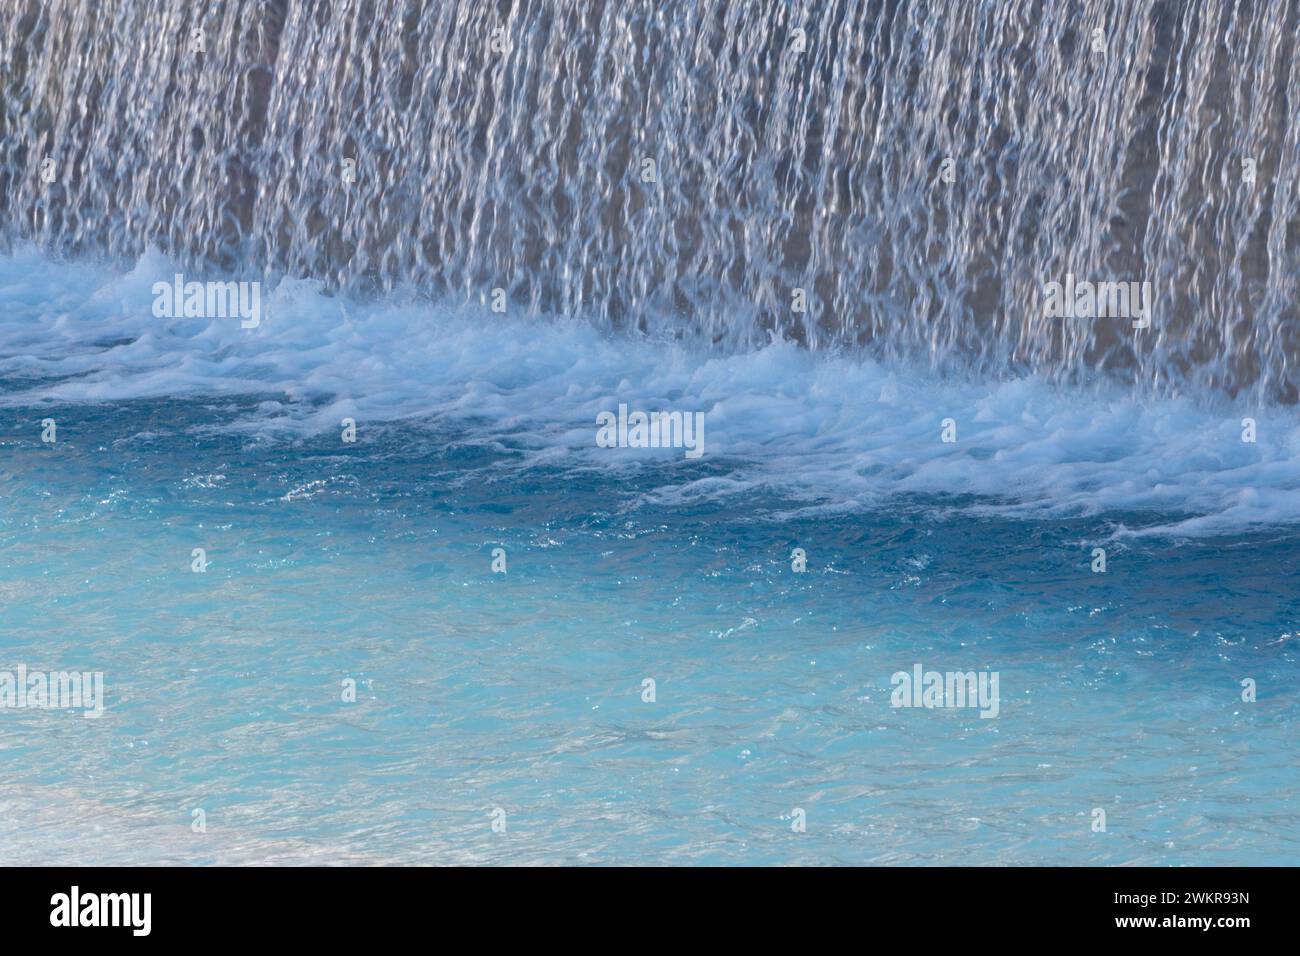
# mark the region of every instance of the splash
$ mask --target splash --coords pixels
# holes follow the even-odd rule
[[[745,502],[750,514],[778,521],[874,512],[916,499],[991,518],[1056,519],[1103,515],[1116,537],[1164,535],[1189,538],[1292,525],[1300,518],[1300,423],[1292,407],[1241,407],[1180,397],[1151,400],[1108,382],[1065,388],[1031,375],[982,382],[844,354],[814,354],[790,341],[710,357],[691,345],[607,334],[585,321],[535,321],[390,297],[361,302],[319,293],[319,281],[286,279],[269,295],[266,321],[248,330],[235,319],[153,316],[151,283],[176,268],[156,255],[143,257],[127,275],[83,262],[55,262],[32,249],[15,258],[0,257],[0,414],[27,423],[8,434],[37,440],[44,407],[100,406],[109,417],[119,404],[196,399],[210,407],[195,437],[234,432],[253,444],[289,447],[324,436],[337,448],[347,418],[372,431],[394,426],[407,453],[423,439],[470,448],[509,450],[492,468],[537,476],[560,469],[580,484],[597,475],[612,488],[638,478],[640,501],[689,513],[694,507]],[[619,441],[632,413],[694,412],[689,446],[683,417],[680,443]],[[288,500],[314,495],[327,486],[313,475]],[[956,442],[942,441],[947,422],[956,422]],[[1246,416],[1262,440],[1245,441]],[[0,485],[13,461],[0,459]]]

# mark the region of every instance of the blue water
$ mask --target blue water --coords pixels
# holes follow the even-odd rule
[[[1293,864],[1300,841],[1296,744],[1300,625],[1300,435],[1293,410],[1142,401],[1106,386],[1066,393],[1033,380],[953,381],[782,345],[730,358],[573,325],[503,325],[417,303],[350,304],[301,289],[258,329],[148,315],[147,277],[21,252],[0,266],[0,668],[103,670],[108,704],[100,721],[67,711],[0,710],[0,851],[13,863],[251,862]],[[594,447],[594,410],[624,402],[708,410],[705,456]],[[998,671],[1001,712],[892,708],[890,675],[918,664],[933,669]],[[1241,443],[1239,419],[1249,411],[1261,422],[1258,444]],[[958,442],[939,442],[939,421],[956,418]],[[343,443],[338,422],[356,416],[358,442]],[[1096,546],[1108,550],[1104,575],[1089,567]],[[505,548],[507,573],[492,573],[492,549]],[[191,571],[192,549],[206,549],[208,571]],[[41,442],[45,418],[57,421],[57,442]],[[1244,678],[1257,682],[1258,701],[1242,701]],[[791,569],[793,548],[807,552],[806,572]]]

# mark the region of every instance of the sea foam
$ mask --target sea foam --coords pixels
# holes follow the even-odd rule
[[[29,247],[0,259],[0,400],[13,416],[18,406],[230,395],[266,396],[238,420],[213,423],[269,441],[289,441],[335,429],[346,416],[360,424],[452,422],[474,441],[507,443],[530,463],[610,470],[672,465],[654,496],[662,503],[770,491],[789,496],[798,512],[868,510],[897,495],[963,496],[961,507],[1008,515],[1051,517],[1146,512],[1162,516],[1133,532],[1116,519],[1116,533],[1202,535],[1300,520],[1300,418],[1292,406],[1253,407],[1216,397],[1149,398],[1113,381],[1067,388],[1029,376],[995,379],[953,378],[848,354],[815,353],[787,341],[729,355],[688,343],[614,334],[581,321],[513,317],[397,296],[369,303],[324,295],[313,281],[283,280],[268,294],[263,323],[252,330],[225,319],[154,317],[151,286],[177,270],[163,256],[148,253],[127,273],[96,263],[56,261]],[[608,449],[595,442],[597,415],[621,403],[705,412],[710,440],[705,457],[692,463],[670,449]],[[1256,422],[1257,441],[1242,441],[1244,418]],[[955,423],[955,442],[940,440],[945,418]]]

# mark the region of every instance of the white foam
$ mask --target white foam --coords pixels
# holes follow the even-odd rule
[[[1029,377],[987,382],[957,381],[844,355],[815,355],[784,341],[744,354],[712,355],[691,346],[610,335],[582,323],[504,317],[484,310],[441,308],[400,298],[364,304],[324,296],[313,282],[286,280],[264,298],[262,325],[244,330],[237,319],[161,319],[153,317],[151,285],[180,271],[158,254],[145,255],[127,275],[83,262],[55,262],[28,247],[0,260],[0,377],[35,376],[47,381],[3,396],[6,405],[248,393],[274,396],[232,426],[274,440],[337,428],[345,416],[366,424],[404,420],[456,420],[470,440],[509,441],[527,461],[609,470],[678,460],[653,496],[667,502],[776,490],[799,500],[805,509],[855,510],[905,492],[978,495],[977,510],[1031,516],[1063,516],[1140,510],[1167,516],[1141,533],[1200,535],[1295,522],[1300,516],[1300,418],[1293,407],[1251,408],[1185,399],[1142,400],[1117,384],[1066,390]],[[643,410],[706,411],[705,458],[687,463],[679,450],[600,449],[595,445],[596,415],[621,403]],[[1257,420],[1257,443],[1241,441],[1243,416]],[[944,418],[957,421],[957,443],[939,440]],[[707,466],[721,457],[729,463],[723,475]]]

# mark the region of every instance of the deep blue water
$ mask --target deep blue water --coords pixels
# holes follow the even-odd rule
[[[219,430],[262,408],[259,396],[5,407],[0,552],[4,662],[104,671],[108,711],[100,721],[57,710],[4,712],[3,840],[9,859],[48,862],[206,861],[1263,864],[1292,862],[1300,839],[1295,750],[1300,534],[1288,527],[1198,538],[1133,538],[1109,544],[1107,573],[1091,573],[1090,542],[1159,519],[1139,512],[1053,520],[978,515],[963,496],[897,495],[887,507],[798,517],[799,503],[772,492],[658,504],[652,492],[686,475],[724,478],[739,466],[725,457],[664,461],[625,475],[536,463],[508,442],[482,443],[475,428],[421,423],[376,425],[345,446],[336,432],[276,440]],[[992,669],[1001,675],[1001,713],[891,708],[890,676],[917,663],[943,670]],[[39,421],[58,420],[58,442],[42,445]],[[506,549],[507,573],[491,573],[492,548]],[[192,548],[206,548],[209,570],[191,571]],[[1257,681],[1258,702],[1243,703],[1239,682]],[[341,701],[341,680],[358,681],[357,702]],[[806,550],[807,572],[791,570],[791,548]],[[205,809],[207,833],[191,832],[193,809]],[[1106,810],[1107,832],[1091,831],[1093,808]],[[790,828],[795,807],[806,811],[806,833]],[[656,680],[656,702],[642,702],[644,678]],[[506,832],[492,832],[493,809],[505,811]]]

